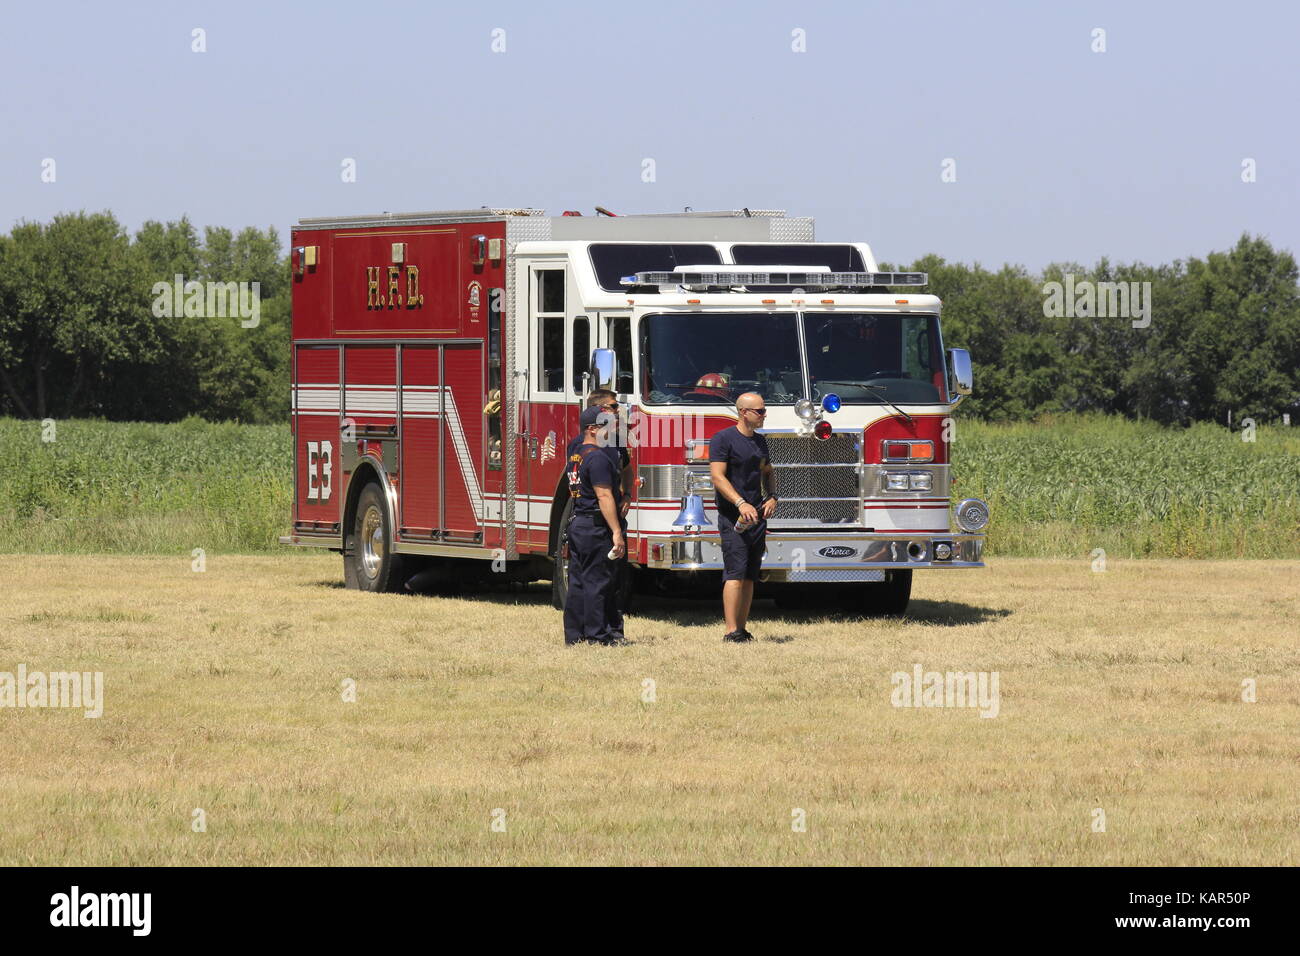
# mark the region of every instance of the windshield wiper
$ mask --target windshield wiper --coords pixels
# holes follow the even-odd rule
[[[818,380],[818,386],[825,384],[847,386],[883,392],[887,390],[887,386],[877,384],[851,381],[825,380]],[[915,424],[911,416],[888,398],[882,395],[882,399],[904,417],[911,426]]]

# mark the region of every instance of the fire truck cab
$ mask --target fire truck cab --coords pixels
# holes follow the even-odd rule
[[[770,521],[761,587],[792,601],[832,590],[883,612],[905,611],[914,569],[980,568],[988,508],[975,498],[952,504],[948,454],[952,410],[972,388],[968,353],[942,345],[939,298],[922,293],[923,274],[880,272],[867,244],[813,242],[813,221],[770,210],[623,216],[547,216],[537,209],[476,210],[302,220],[292,234],[294,506],[292,531],[282,543],[339,550],[348,586],[377,591],[402,589],[421,575],[552,580],[556,603],[563,604],[568,497],[564,455],[588,391],[601,386],[617,392],[622,409],[615,430],[630,456],[628,559],[661,592],[707,580],[722,567],[708,466],[708,438],[736,421],[735,398],[759,391],[769,410],[764,429],[777,477],[780,508]]]

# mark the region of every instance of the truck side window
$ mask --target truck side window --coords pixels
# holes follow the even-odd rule
[[[536,287],[534,301],[536,310],[538,334],[538,346],[536,387],[543,392],[564,392],[565,343],[565,271],[561,269],[544,269],[535,272]]]
[[[564,358],[564,318],[560,317],[539,317],[539,336],[541,352],[539,359],[540,381],[540,389],[547,392],[563,392]]]
[[[565,274],[563,269],[550,269],[538,272],[539,294],[538,299],[540,307],[539,312],[546,314],[563,313],[565,308]]]
[[[591,355],[590,320],[585,316],[577,316],[573,324],[572,347],[571,356],[572,360],[571,369],[572,387],[575,394],[585,399],[582,389],[583,376],[589,367]]]
[[[633,363],[633,355],[630,326],[631,322],[630,317],[617,317],[609,319],[609,335],[610,347],[615,350],[619,371],[616,391],[623,394],[634,392]]]

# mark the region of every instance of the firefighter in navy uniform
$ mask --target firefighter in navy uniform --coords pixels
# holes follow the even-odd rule
[[[616,574],[617,561],[625,554],[625,539],[619,511],[621,491],[618,469],[604,449],[611,416],[597,406],[583,409],[580,420],[583,441],[567,465],[571,492],[575,498],[568,538],[569,549],[568,582],[564,614],[565,641],[567,645],[583,642],[618,644],[623,642],[622,616],[617,607]]]
[[[619,474],[620,515],[626,536],[626,517],[630,507],[632,482],[629,453],[625,443],[626,435],[625,423],[618,417],[619,405],[616,393],[608,389],[595,389],[587,395],[586,407],[595,407],[609,413],[611,419],[602,448],[615,464]],[[627,613],[630,594],[629,578],[630,571],[626,553],[616,563],[615,586],[620,614]],[[580,431],[569,443],[566,450],[566,460],[570,460],[584,442],[584,434]]]

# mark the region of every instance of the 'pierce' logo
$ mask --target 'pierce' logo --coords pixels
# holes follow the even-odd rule
[[[855,557],[858,553],[856,549],[850,547],[840,546],[828,546],[816,551],[819,556],[830,558],[838,558]]]

